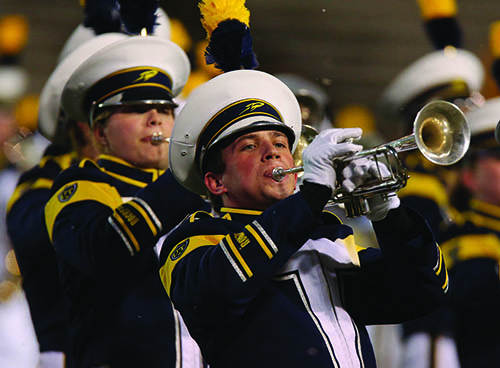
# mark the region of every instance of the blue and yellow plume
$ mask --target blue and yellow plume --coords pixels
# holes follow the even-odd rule
[[[427,35],[428,35],[435,49],[443,49],[448,46],[452,46],[456,48],[462,48],[463,37],[461,28],[457,20],[457,5],[455,0],[416,0],[420,9],[420,15],[424,23]]]
[[[258,65],[253,49],[252,40],[249,27],[249,21],[250,15],[249,11],[245,6],[245,0],[204,0],[199,3],[199,8],[202,16],[201,23],[206,31],[209,42],[205,52],[205,60],[207,64],[215,64],[215,67],[225,72],[241,69],[255,69]]]

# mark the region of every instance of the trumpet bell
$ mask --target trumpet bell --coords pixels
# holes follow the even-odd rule
[[[432,101],[426,105],[420,110],[415,119],[414,126],[414,133],[416,145],[425,158],[433,163],[440,165],[450,165],[459,161],[465,154],[469,148],[470,138],[470,129],[464,114],[457,106],[446,101]]]

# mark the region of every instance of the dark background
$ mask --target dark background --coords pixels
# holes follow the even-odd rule
[[[348,104],[359,103],[374,109],[382,91],[389,81],[414,60],[433,50],[431,43],[424,31],[416,1],[402,0],[247,0],[246,5],[250,12],[250,25],[261,70],[272,73],[281,72],[292,72],[302,74],[324,85],[332,99],[333,109],[339,109]],[[57,55],[65,40],[82,19],[82,9],[77,0],[0,0],[0,14],[19,13],[26,15],[30,25],[29,43],[22,53],[20,61],[30,73],[30,91],[38,94],[55,64]],[[480,56],[488,70],[490,62],[488,43],[490,22],[500,20],[500,0],[458,0],[458,18],[464,34],[464,47]],[[182,21],[195,41],[205,38],[206,34],[199,21],[199,11],[195,0],[161,1],[161,5],[171,17]],[[498,93],[489,79],[483,92],[488,96]]]

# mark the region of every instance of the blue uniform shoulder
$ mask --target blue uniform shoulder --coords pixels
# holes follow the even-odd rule
[[[164,264],[169,253],[178,243],[185,239],[193,236],[202,235],[225,234],[231,231],[229,227],[232,221],[214,217],[211,213],[204,211],[198,211],[186,217],[181,224],[170,233],[166,238],[161,249],[160,260],[160,264]]]
[[[96,162],[89,159],[84,159],[77,164],[71,166],[64,170],[58,175],[54,181],[51,192],[54,193],[62,187],[67,184],[71,182],[82,180],[97,182],[106,182],[109,180],[107,176],[99,167]]]

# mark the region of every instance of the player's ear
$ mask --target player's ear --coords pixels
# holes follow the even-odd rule
[[[217,175],[212,172],[207,172],[204,179],[205,183],[206,186],[211,193],[218,196],[223,194],[227,192],[227,189],[226,189],[222,180],[222,174]]]

